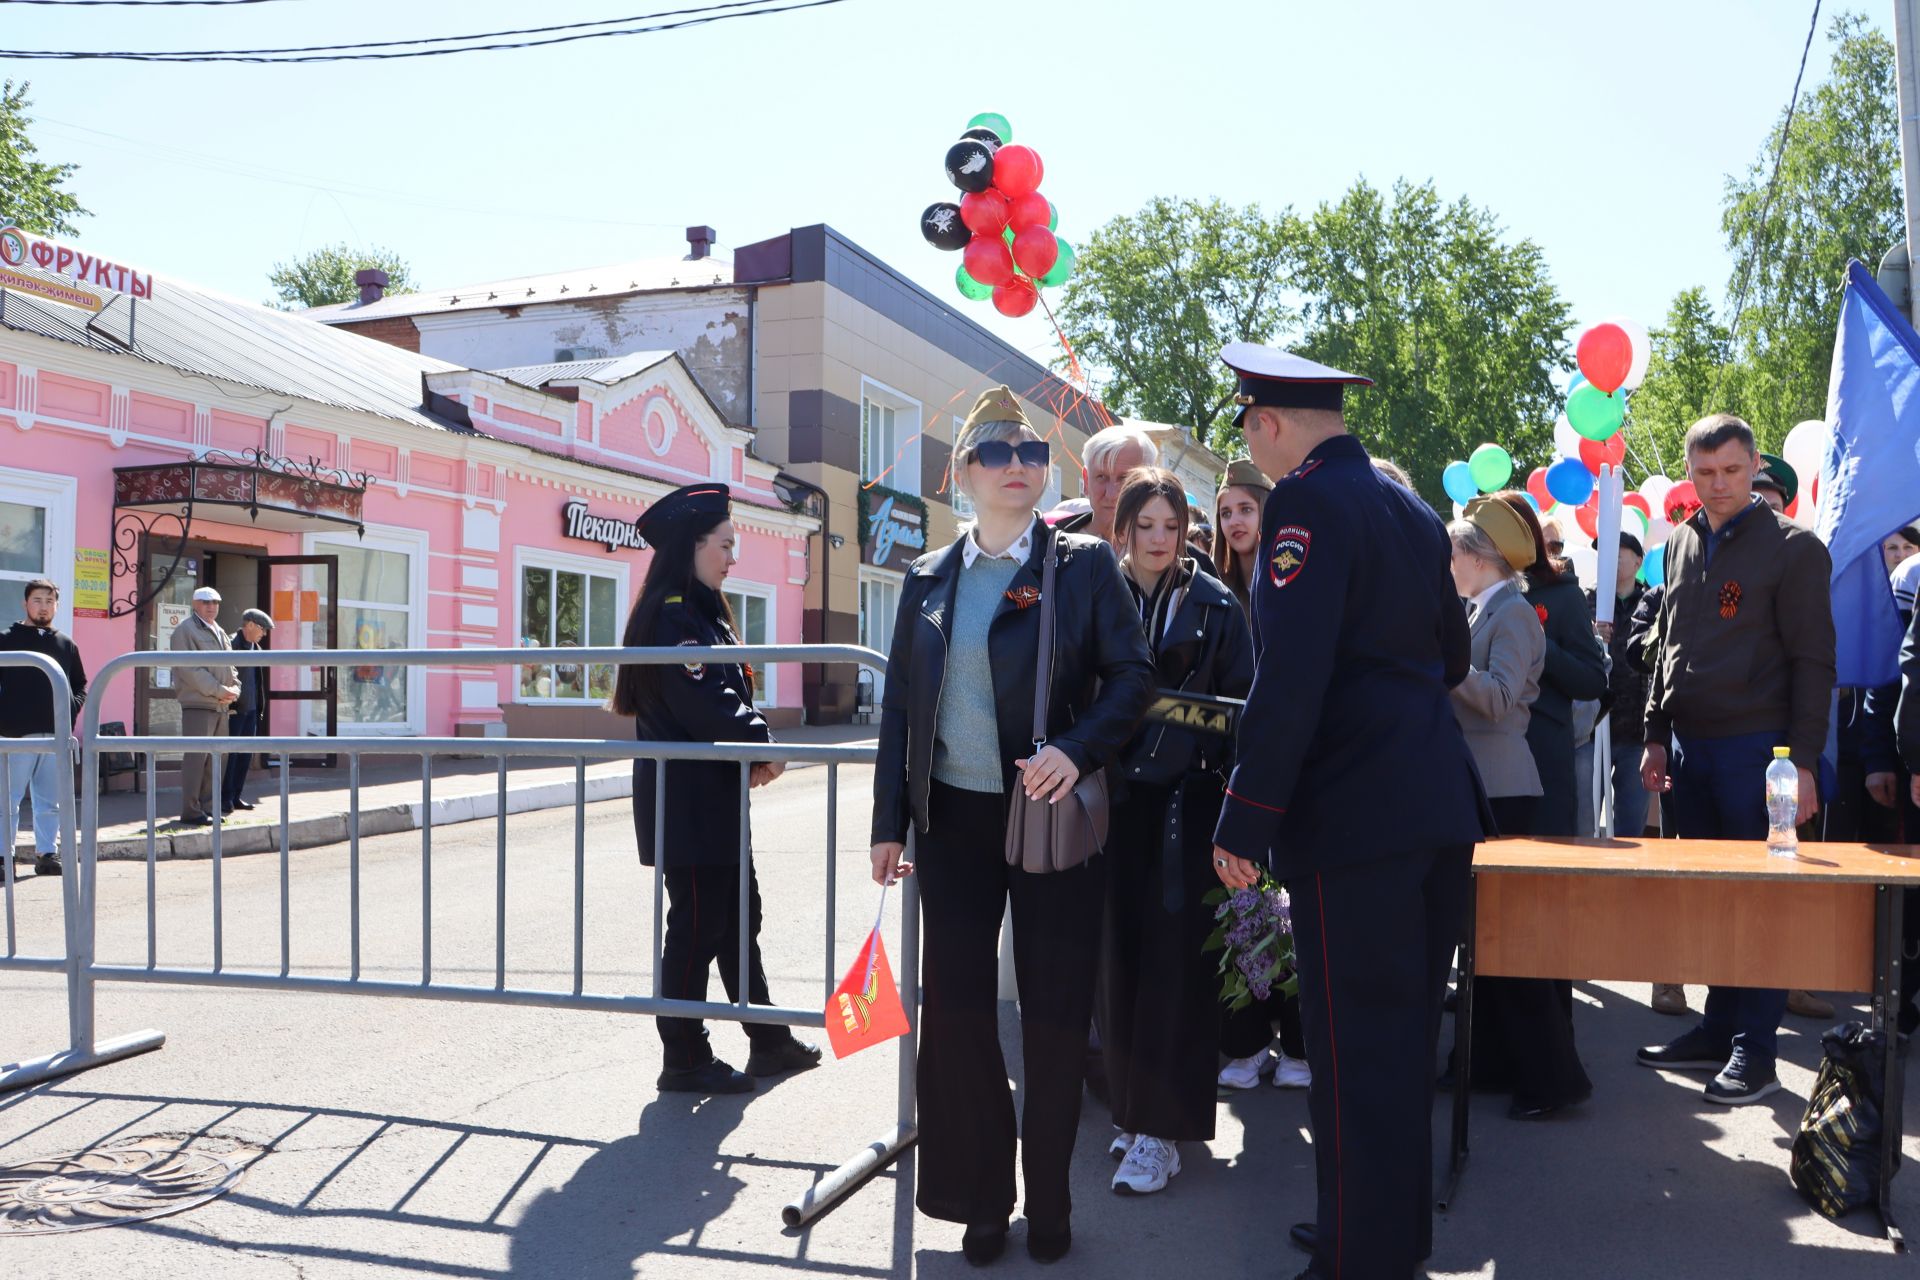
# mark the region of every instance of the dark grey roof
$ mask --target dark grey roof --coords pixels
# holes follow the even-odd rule
[[[287,396],[442,430],[467,430],[426,410],[423,375],[459,367],[270,308],[207,292],[176,280],[154,276],[154,296],[136,301],[126,295],[108,294],[108,305],[98,314],[5,290],[0,307],[0,327],[150,362]],[[10,268],[60,283],[62,279],[21,266]]]

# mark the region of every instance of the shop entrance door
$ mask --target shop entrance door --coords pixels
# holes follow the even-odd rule
[[[307,650],[338,649],[338,597],[339,557],[332,555],[262,557],[258,562],[260,605],[275,619],[272,647]],[[322,730],[328,739],[338,736],[338,667],[325,666],[273,669],[266,692],[267,731],[270,736],[294,736]],[[332,767],[338,762],[335,754],[292,757],[291,764]]]

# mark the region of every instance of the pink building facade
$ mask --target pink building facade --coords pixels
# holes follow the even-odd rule
[[[660,352],[493,373],[470,370],[161,279],[137,308],[117,297],[89,324],[85,312],[10,292],[0,313],[0,625],[18,618],[21,583],[44,575],[62,586],[60,626],[74,635],[91,669],[130,649],[163,648],[198,585],[219,588],[229,630],[249,606],[275,615],[274,647],[343,649],[338,665],[274,673],[273,733],[620,737],[632,728],[603,709],[613,670],[567,663],[499,668],[459,662],[461,648],[616,645],[648,560],[632,526],[648,504],[679,485],[715,478],[733,485],[740,554],[728,592],[748,642],[799,643],[813,519],[791,512],[776,493],[777,469],[753,455],[753,433],[728,424],[676,355]],[[169,732],[179,721],[168,680],[144,675],[103,690],[103,717],[136,732]],[[777,724],[800,719],[800,670],[786,667],[763,676],[763,704]],[[378,651],[393,648],[446,649],[446,663],[412,671],[380,664]]]

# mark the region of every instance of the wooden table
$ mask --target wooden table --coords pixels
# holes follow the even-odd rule
[[[1902,952],[1902,887],[1920,885],[1920,846],[1803,843],[1796,858],[1771,856],[1762,841],[1507,838],[1481,844],[1476,853],[1459,984],[1456,1079],[1449,1179],[1439,1208],[1446,1209],[1456,1194],[1467,1156],[1474,979],[1475,975],[1694,984],[1871,992],[1872,1024],[1887,1037],[1879,1210],[1889,1241],[1905,1248],[1889,1207],[1890,1184],[1901,1137],[1902,1082],[1895,1031]]]

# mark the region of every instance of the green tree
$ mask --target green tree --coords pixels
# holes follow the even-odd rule
[[[1516,457],[1518,479],[1527,459],[1546,459],[1561,398],[1551,374],[1569,368],[1569,311],[1550,278],[1541,249],[1529,240],[1506,243],[1494,214],[1465,200],[1444,204],[1431,184],[1396,183],[1390,197],[1361,179],[1337,203],[1321,205],[1305,223],[1291,284],[1304,299],[1305,333],[1297,348],[1312,359],[1372,376],[1375,387],[1348,395],[1348,423],[1375,453],[1400,461],[1428,501],[1445,510],[1440,474],[1450,459],[1465,458],[1480,442],[1497,442]]]
[[[1776,447],[1797,421],[1824,417],[1833,343],[1846,261],[1857,257],[1871,266],[1904,235],[1894,51],[1889,40],[1857,13],[1836,16],[1827,33],[1832,49],[1829,78],[1805,96],[1793,116],[1776,190],[1767,198],[1774,154],[1786,125],[1784,112],[1745,176],[1727,179],[1722,226],[1735,263],[1728,293],[1738,303],[1744,281],[1747,300],[1734,325],[1734,354],[1741,363],[1737,400],[1723,393],[1719,406],[1747,416],[1767,448]]]
[[[1101,376],[1100,396],[1113,409],[1146,420],[1187,425],[1206,440],[1231,404],[1234,383],[1219,360],[1220,347],[1234,341],[1269,342],[1285,335],[1294,314],[1283,299],[1285,271],[1297,225],[1287,212],[1271,218],[1256,205],[1236,209],[1218,200],[1204,201],[1156,198],[1134,215],[1117,217],[1094,232],[1079,251],[1077,271],[1066,287],[1058,312],[1058,323],[1084,362]]]
[[[47,236],[77,234],[72,218],[89,215],[74,195],[63,186],[78,168],[73,164],[49,164],[34,160],[39,151],[28,134],[29,82],[0,81],[0,224],[11,222],[28,231]]]
[[[364,250],[350,249],[345,243],[321,247],[291,262],[276,264],[268,277],[277,294],[276,306],[286,311],[355,301],[359,295],[353,276],[360,270],[374,268],[387,272],[390,278],[387,294],[403,294],[415,291],[409,269],[394,250],[376,247]]]
[[[1684,471],[1684,435],[1692,424],[1713,411],[1738,389],[1739,373],[1729,368],[1731,341],[1727,328],[1717,320],[1703,287],[1695,286],[1675,296],[1663,326],[1651,331],[1651,354],[1644,383],[1629,399],[1630,413],[1626,431],[1628,477],[1635,485],[1657,471],[1677,479]]]

